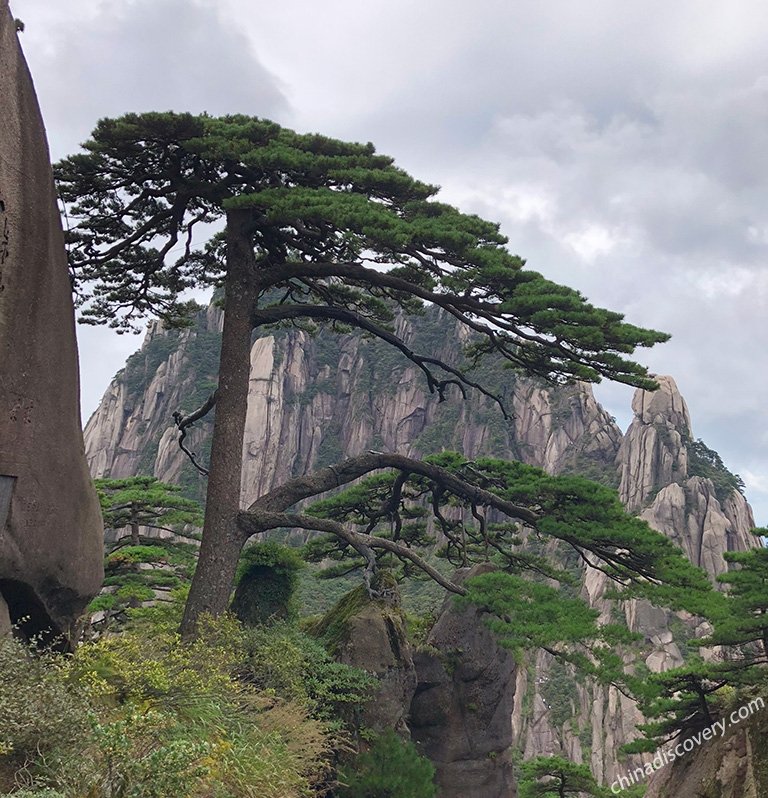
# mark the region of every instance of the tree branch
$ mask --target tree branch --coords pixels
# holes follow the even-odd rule
[[[445,589],[458,595],[466,595],[466,589],[450,581],[426,561],[407,546],[388,539],[351,531],[338,522],[330,519],[323,519],[305,515],[259,511],[253,512],[240,512],[239,519],[239,526],[246,531],[248,536],[277,528],[298,528],[329,533],[344,540],[368,561],[365,549],[379,549],[387,551],[410,561]]]
[[[281,305],[255,310],[252,316],[252,324],[256,327],[296,318],[331,319],[356,327],[377,337],[400,351],[424,373],[431,394],[437,392],[440,402],[445,400],[445,392],[449,385],[456,385],[466,399],[465,385],[477,390],[497,403],[505,419],[510,417],[500,397],[469,378],[460,370],[434,357],[417,354],[399,337],[356,311],[334,306],[307,304],[295,304],[291,305]],[[435,366],[452,375],[455,379],[439,379],[428,366]]]
[[[436,482],[456,495],[483,506],[491,506],[510,516],[534,527],[538,520],[537,514],[525,507],[517,505],[495,494],[471,484],[442,467],[396,454],[369,452],[289,481],[262,496],[250,505],[247,511],[255,513],[262,511],[283,512],[303,499],[310,498],[348,483],[373,471],[391,468],[423,476]]]
[[[187,434],[186,429],[191,426],[198,420],[204,417],[215,407],[218,389],[213,392],[202,406],[185,417],[178,411],[173,412],[173,418],[176,425],[180,432],[178,440],[179,447],[188,457],[196,469],[202,474],[207,476],[209,471],[196,461],[196,453],[190,451],[184,444],[184,440]]]

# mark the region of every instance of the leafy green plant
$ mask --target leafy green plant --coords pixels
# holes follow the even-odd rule
[[[332,722],[337,728],[345,721],[349,721],[357,708],[371,699],[377,680],[359,669],[335,661],[319,641],[287,623],[279,623],[272,626],[248,629],[245,635],[245,651],[244,674],[248,680],[260,688],[296,701],[305,706],[311,715]]]
[[[434,778],[435,770],[429,760],[419,755],[413,743],[401,739],[391,730],[377,737],[368,751],[360,754],[341,770],[339,780],[342,786],[338,790],[340,798],[433,798],[438,793]]]
[[[62,747],[77,746],[90,728],[90,708],[87,697],[77,691],[67,679],[66,661],[60,656],[43,652],[38,653],[11,637],[0,638],[0,758],[21,770],[41,756],[47,758]]]
[[[540,756],[521,764],[522,775],[519,785],[519,798],[566,798],[570,796],[577,798],[585,798],[590,795],[596,798],[607,798],[611,795],[610,791],[597,784],[587,765],[579,765],[559,756]]]
[[[191,645],[183,645],[169,622],[147,615],[121,634],[82,644],[71,656],[35,652],[12,640],[0,640],[0,773],[10,773],[33,794],[72,797],[96,795],[106,798],[206,798],[213,796],[245,796],[249,798],[290,798],[310,793],[313,785],[326,780],[333,736],[327,723],[309,716],[305,704],[288,696],[262,690],[240,677],[246,657],[244,630],[232,619],[202,620],[199,638]]]
[[[244,549],[238,567],[235,592],[231,609],[241,621],[251,626],[281,620],[294,619],[299,615],[296,594],[299,582],[299,575],[305,564],[297,550],[271,541],[253,543]]]

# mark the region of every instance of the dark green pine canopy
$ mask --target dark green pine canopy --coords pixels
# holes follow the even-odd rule
[[[427,302],[439,305],[477,334],[471,353],[476,358],[493,351],[515,367],[559,381],[609,378],[644,388],[655,387],[644,368],[628,358],[636,347],[666,341],[668,335],[626,324],[620,314],[591,306],[581,294],[524,268],[524,260],[510,253],[497,225],[434,200],[438,188],[415,180],[369,144],[346,143],[318,135],[301,135],[266,120],[244,116],[213,117],[171,113],[145,113],[100,121],[83,151],[56,166],[57,183],[71,223],[68,238],[73,281],[80,298],[83,322],[108,324],[123,332],[148,313],[181,324],[190,310],[182,295],[188,288],[222,284],[226,266],[221,222],[244,216],[254,250],[259,300],[253,310],[253,326],[306,318],[317,324],[357,326],[388,341],[393,336],[393,310],[415,313]],[[430,388],[441,393],[447,384],[472,385],[466,375],[429,358],[429,353],[412,353],[404,343],[395,344],[426,373]]]
[[[105,528],[119,530],[133,525],[175,532],[178,528],[187,525],[200,526],[203,520],[201,507],[197,502],[181,495],[181,490],[178,486],[162,482],[155,477],[147,476],[138,476],[120,479],[97,479],[94,483],[99,497]]]

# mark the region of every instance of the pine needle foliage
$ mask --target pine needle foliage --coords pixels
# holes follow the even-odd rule
[[[187,525],[200,527],[203,521],[203,514],[199,503],[181,495],[181,488],[150,476],[138,476],[121,479],[97,479],[94,483],[100,500],[105,528],[115,530],[130,528],[134,544],[139,545],[139,528],[144,527],[173,533]]]

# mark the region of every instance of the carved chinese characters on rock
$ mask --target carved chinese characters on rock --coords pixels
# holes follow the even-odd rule
[[[6,210],[6,203],[1,193],[0,196],[0,292],[4,291],[3,274],[4,266],[10,254],[10,241],[9,222]]]

